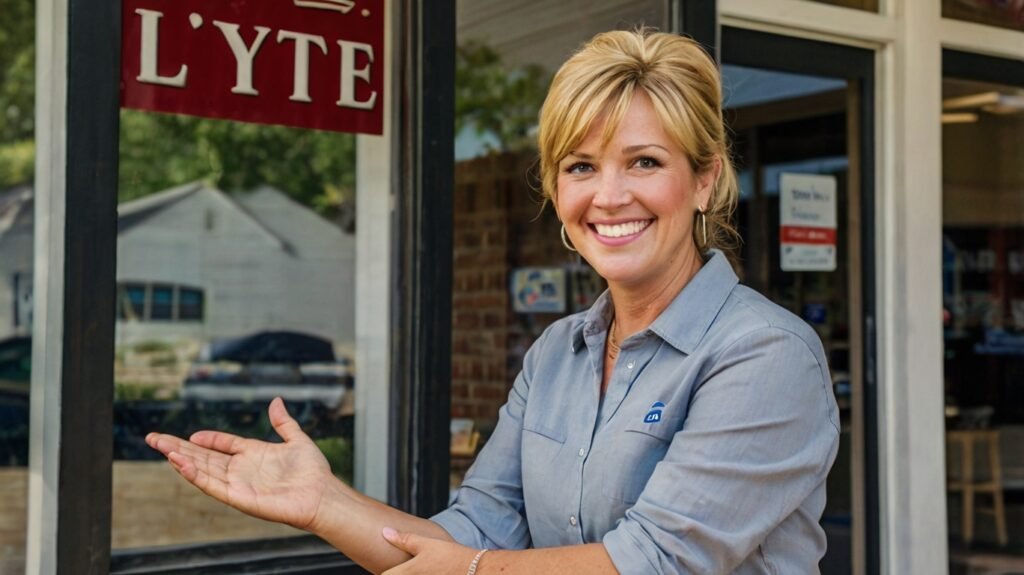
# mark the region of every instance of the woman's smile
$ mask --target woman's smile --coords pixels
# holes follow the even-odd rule
[[[633,241],[641,236],[649,227],[655,221],[653,217],[648,219],[638,219],[615,222],[592,222],[588,225],[594,233],[599,242],[606,245],[613,246],[622,245]]]

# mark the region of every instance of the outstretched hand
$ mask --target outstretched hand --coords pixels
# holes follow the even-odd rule
[[[281,398],[274,398],[268,409],[270,422],[284,443],[270,443],[215,431],[199,431],[186,440],[168,434],[150,433],[146,438],[147,445],[163,453],[179,474],[208,495],[245,513],[266,520],[284,523],[300,529],[310,530],[329,491],[336,482],[326,459],[316,445],[301,429],[299,425],[288,413]]]

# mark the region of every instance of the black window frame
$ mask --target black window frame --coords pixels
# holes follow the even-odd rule
[[[56,417],[59,430],[54,564],[57,572],[109,573],[366,573],[361,568],[328,547],[300,566],[283,553],[255,564],[245,564],[255,546],[203,545],[190,553],[183,547],[150,553],[111,550],[113,434],[113,368],[117,300],[116,269],[121,3],[97,0],[66,0],[66,15],[58,11],[47,25],[66,22],[67,53],[66,86],[66,167],[62,201],[68,214],[63,231],[63,305],[59,385],[63,406]],[[392,248],[393,370],[392,399],[409,398],[409,403],[394,401],[390,417],[394,441],[389,502],[425,517],[447,502],[448,404],[447,390],[450,338],[451,211],[454,135],[454,76],[455,0],[437,0],[425,8],[418,3],[393,3],[400,23],[393,44],[397,83],[392,106],[400,111],[393,139],[399,161],[390,178],[396,197],[396,236]],[[183,556],[192,557],[186,567],[180,562]],[[311,544],[299,537],[294,545]]]
[[[200,287],[160,282],[124,281],[118,283],[116,306],[118,321],[162,322],[202,322],[205,318],[206,303],[205,290]],[[154,313],[156,306],[155,294],[157,290],[171,290],[171,301],[167,304],[169,313],[166,317],[157,317]],[[186,294],[198,296],[197,303],[191,308],[186,307],[184,300]],[[142,295],[142,301],[136,303],[132,298],[132,294],[140,291]],[[195,309],[191,313],[185,314],[184,309]],[[132,313],[130,318],[126,308],[130,308]]]

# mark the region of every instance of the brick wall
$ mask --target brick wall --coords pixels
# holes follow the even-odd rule
[[[560,225],[550,205],[541,210],[539,184],[532,189],[528,176],[535,163],[535,154],[495,154],[458,163],[455,170],[452,366],[452,417],[472,417],[485,432],[496,423],[497,414],[521,366],[523,354],[547,325],[559,318],[562,314],[516,314],[512,310],[509,294],[509,280],[512,269],[524,266],[557,266],[576,261],[576,257],[562,246],[559,236]]]

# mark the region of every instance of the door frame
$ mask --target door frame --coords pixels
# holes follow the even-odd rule
[[[867,49],[740,28],[721,27],[718,49],[722,62],[783,72],[845,79],[856,86],[859,104],[855,127],[860,136],[858,149],[848,152],[857,154],[860,201],[860,293],[862,316],[860,325],[862,393],[860,422],[862,437],[856,437],[853,452],[855,478],[853,483],[854,519],[852,554],[856,574],[861,564],[864,573],[874,575],[880,571],[880,508],[878,431],[879,403],[876,336],[877,310],[875,257],[876,252],[875,205],[875,51]],[[857,493],[858,485],[862,486],[863,493]]]

